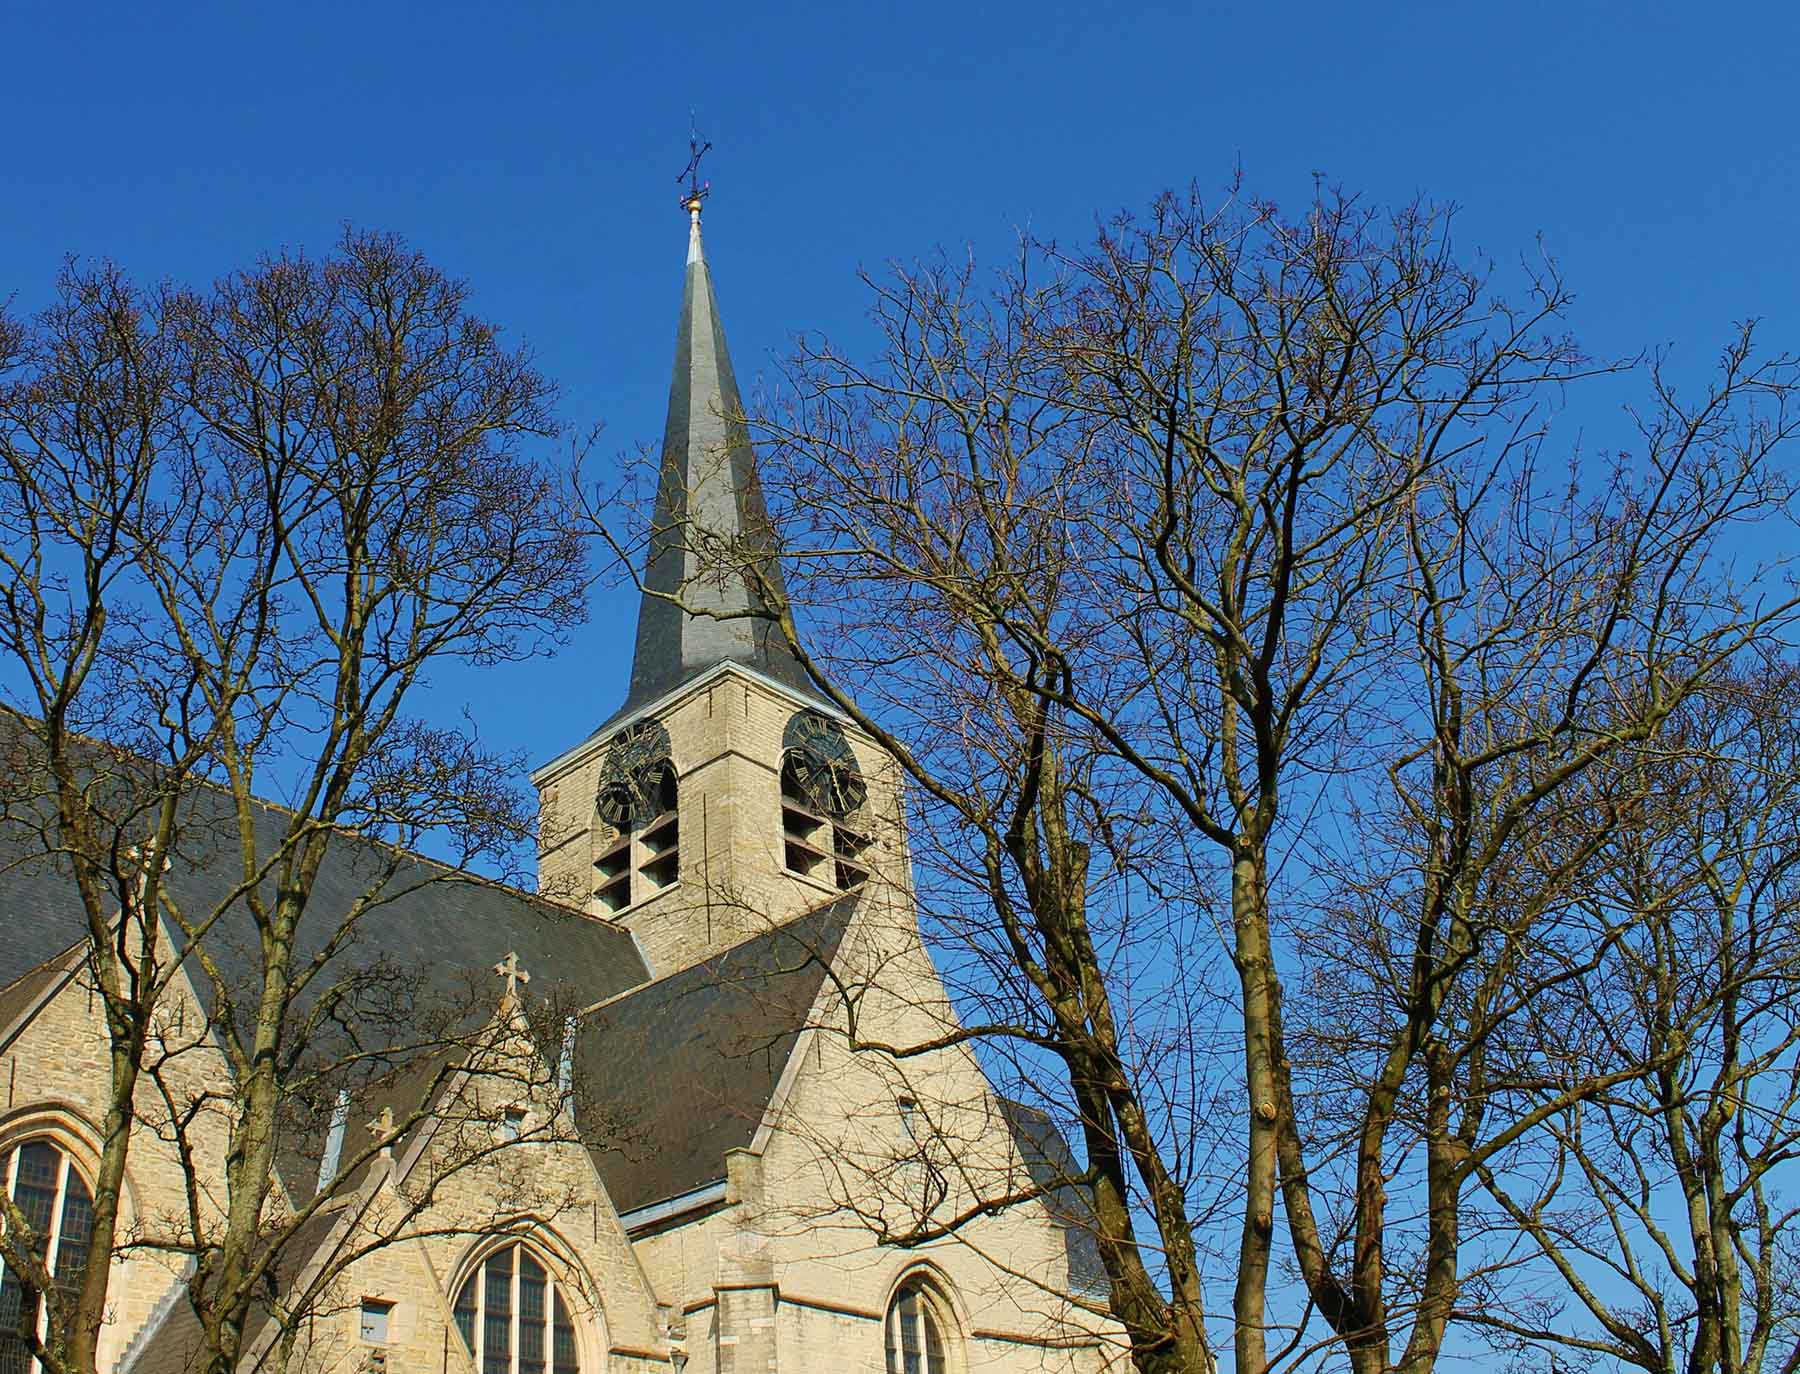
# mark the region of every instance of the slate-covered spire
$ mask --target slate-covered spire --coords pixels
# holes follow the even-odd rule
[[[636,710],[723,661],[737,662],[810,696],[814,692],[776,627],[752,614],[761,607],[756,580],[742,569],[751,565],[777,590],[782,586],[774,540],[702,246],[698,197],[689,201],[690,231],[685,280],[659,478],[629,694],[620,714]]]

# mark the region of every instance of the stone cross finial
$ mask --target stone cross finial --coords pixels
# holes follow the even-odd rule
[[[124,848],[123,855],[136,870],[132,878],[132,896],[131,903],[137,913],[141,914],[149,884],[148,868],[143,862],[145,855],[138,845],[133,844]],[[159,869],[165,874],[170,870],[171,860],[165,851]]]
[[[379,1115],[368,1123],[368,1128],[378,1141],[382,1152],[387,1154],[395,1132],[395,1121],[393,1112],[390,1106],[384,1106]]]
[[[506,981],[501,1000],[501,1008],[508,1008],[516,1004],[518,997],[518,984],[529,984],[532,975],[520,966],[515,952],[509,951],[502,961],[493,966],[493,972],[504,977]]]
[[[143,852],[137,844],[127,846],[122,853],[135,864],[140,863],[144,856]],[[160,871],[167,873],[171,866],[171,860],[165,851],[160,866]]]

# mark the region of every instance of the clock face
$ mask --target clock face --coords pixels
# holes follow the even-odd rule
[[[630,829],[664,810],[665,775],[671,768],[669,739],[666,731],[658,722],[642,721],[626,728],[614,739],[603,765],[596,797],[596,813],[602,820],[620,830]]]
[[[863,806],[868,790],[851,747],[839,723],[820,713],[808,711],[795,714],[784,733],[784,765],[807,804],[813,809],[837,819]]]

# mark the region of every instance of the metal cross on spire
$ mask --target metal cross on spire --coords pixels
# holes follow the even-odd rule
[[[516,1003],[519,983],[529,984],[532,975],[521,967],[515,952],[509,951],[502,961],[493,966],[493,972],[504,977],[506,981],[500,1004],[503,1008],[510,1007]]]
[[[687,164],[677,178],[678,185],[685,180],[688,186],[680,198],[680,203],[692,214],[697,216],[704,200],[710,193],[710,182],[700,182],[699,169],[702,158],[712,147],[710,141],[703,141],[698,133],[692,110],[691,112],[690,157]]]

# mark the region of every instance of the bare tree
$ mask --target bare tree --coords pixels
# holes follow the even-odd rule
[[[78,895],[87,971],[109,1027],[110,1080],[94,1199],[94,1259],[71,1290],[32,1260],[32,1229],[10,1204],[1,1252],[34,1303],[49,1304],[48,1342],[20,1333],[52,1374],[91,1371],[113,1250],[149,1240],[193,1255],[188,1293],[204,1334],[207,1369],[234,1369],[269,1276],[330,1190],[297,1210],[278,1206],[277,1164],[295,1104],[371,1087],[413,1055],[469,1046],[490,1018],[467,1005],[425,1016],[396,972],[350,956],[367,914],[421,883],[456,879],[473,862],[506,862],[530,817],[497,758],[470,731],[427,724],[408,707],[433,665],[529,655],[582,615],[582,547],[552,478],[521,447],[552,432],[549,383],[466,307],[468,290],[392,236],[347,231],[330,257],[272,256],[201,291],[136,288],[111,267],[67,267],[52,306],[32,318],[0,320],[1,651],[18,714],[9,722],[9,810],[14,862],[54,862]],[[120,1188],[138,1127],[164,1133],[192,1168],[217,1130],[225,1177],[222,1209],[196,1191],[171,1234],[129,1237],[119,1233]],[[355,839],[373,856],[347,909],[323,909],[313,892],[329,851]],[[230,1090],[204,1090],[180,1069],[203,1047],[228,1061]],[[180,977],[198,984],[209,1022],[198,1032],[171,1019]],[[430,836],[449,863],[424,866],[399,854]],[[357,1177],[381,1142],[345,1153],[340,1183]],[[414,1091],[396,1130],[433,1107],[432,1093]]]
[[[762,421],[766,479],[785,518],[792,608],[765,579],[763,599],[820,686],[896,757],[914,784],[913,834],[926,918],[957,992],[964,1024],[925,1044],[855,1043],[901,1060],[965,1042],[1074,1131],[1082,1165],[1025,1193],[1079,1188],[1134,1361],[1144,1371],[1211,1369],[1210,1307],[1227,1287],[1235,1367],[1255,1371],[1343,1352],[1356,1370],[1433,1368],[1464,1285],[1499,1261],[1504,1244],[1464,1247],[1475,1170],[1572,1105],[1651,1069],[1641,1057],[1555,1078],[1540,1100],[1497,1109],[1492,1054],[1611,948],[1580,946],[1562,914],[1619,821],[1594,781],[1601,763],[1661,736],[1681,703],[1753,641],[1775,642],[1794,603],[1744,604],[1721,544],[1784,508],[1771,454],[1790,431],[1791,361],[1757,359],[1745,330],[1710,387],[1689,401],[1653,365],[1634,456],[1541,471],[1551,401],[1596,368],[1558,330],[1568,295],[1547,261],[1526,272],[1516,308],[1451,253],[1448,216],[1419,205],[1383,216],[1342,195],[1320,194],[1297,223],[1259,201],[1165,196],[1143,221],[1116,221],[1083,253],[1031,242],[988,294],[969,269],[939,263],[870,283],[884,352],[867,366],[817,343],[797,357],[786,407]],[[731,575],[757,577],[760,556],[695,524],[677,533]],[[924,1243],[1016,1197],[978,1198],[897,1238]],[[1351,940],[1345,912],[1379,886],[1369,939]],[[1333,1022],[1349,989],[1369,994],[1352,1035]]]
[[[1478,1170],[1484,1188],[1563,1280],[1562,1297],[1516,1313],[1499,1306],[1471,1314],[1508,1346],[1596,1353],[1649,1371],[1762,1371],[1800,1368],[1800,1303],[1795,1302],[1796,1207],[1779,1186],[1778,1171],[1800,1151],[1800,1012],[1795,880],[1800,854],[1795,668],[1780,663],[1718,680],[1684,706],[1667,738],[1618,762],[1607,790],[1637,803],[1609,842],[1580,901],[1591,924],[1615,945],[1605,975],[1574,986],[1589,1033],[1568,1048],[1584,1074],[1600,1075],[1608,1064],[1642,1062],[1650,1071],[1558,1108],[1540,1134]],[[1513,1084],[1517,1111],[1533,1111],[1551,1095],[1541,1075]]]

